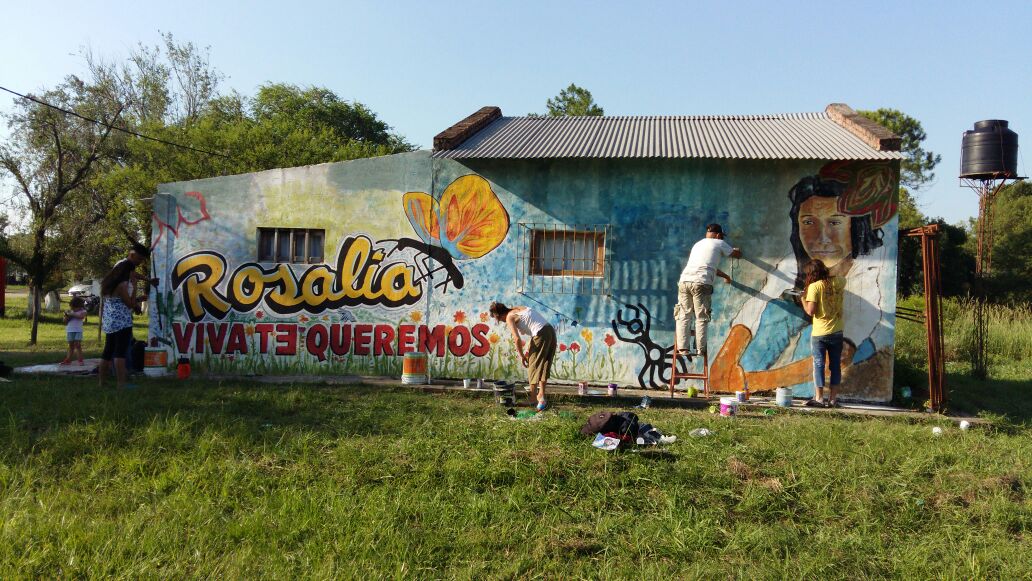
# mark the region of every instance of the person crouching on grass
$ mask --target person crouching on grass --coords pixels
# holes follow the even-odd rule
[[[806,288],[803,303],[804,311],[812,317],[813,328],[811,334],[815,396],[805,404],[811,407],[839,407],[837,400],[838,387],[841,382],[841,360],[843,349],[843,330],[844,326],[843,307],[843,298],[846,281],[841,277],[832,277],[823,261],[814,259],[805,264],[804,271]],[[830,370],[830,400],[824,398],[825,376],[824,378],[825,360]]]
[[[497,322],[505,322],[512,335],[523,365],[528,368],[530,395],[533,404],[536,389],[537,411],[543,411],[547,406],[545,391],[557,345],[557,337],[554,329],[541,314],[526,306],[509,307],[501,303],[491,302],[489,309],[491,315]],[[520,334],[530,336],[529,345],[524,353],[524,341]]]

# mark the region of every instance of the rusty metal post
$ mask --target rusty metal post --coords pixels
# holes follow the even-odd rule
[[[932,410],[938,412],[942,411],[946,400],[944,345],[942,328],[941,289],[941,272],[937,237],[941,230],[939,224],[930,224],[924,227],[914,228],[907,232],[907,236],[921,238],[925,305],[924,318],[928,359],[929,396]]]

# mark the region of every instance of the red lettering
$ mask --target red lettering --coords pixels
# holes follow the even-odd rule
[[[453,355],[461,357],[467,354],[470,348],[471,342],[470,330],[464,326],[455,326],[448,335],[448,346],[449,352]]]
[[[270,323],[260,323],[255,325],[255,332],[259,334],[259,351],[262,355],[268,353],[269,347],[269,339],[274,329],[274,325]]]
[[[226,353],[232,353],[245,354],[248,352],[245,335],[244,325],[240,323],[233,323],[230,328],[229,336],[226,348]]]
[[[276,336],[277,344],[275,351],[275,355],[296,355],[297,351],[297,324],[292,324],[282,323],[275,326],[277,334]]]
[[[383,355],[393,356],[395,354],[393,346],[395,335],[395,330],[393,326],[387,325],[376,325],[374,332],[374,355],[378,356]]]
[[[444,325],[436,325],[432,331],[425,325],[419,326],[418,343],[418,351],[428,353],[434,353],[439,357],[443,357],[445,353],[446,341]]]
[[[477,357],[483,357],[490,351],[490,344],[487,335],[491,328],[487,324],[479,323],[472,328],[472,335],[477,344],[471,348],[470,353]]]
[[[349,352],[351,344],[351,324],[333,324],[330,329],[329,338],[329,344],[330,348],[335,355],[342,356]]]
[[[227,325],[224,323],[207,323],[206,328],[208,339],[212,354],[222,354],[227,331]]]
[[[195,353],[201,354],[205,353],[204,326],[200,324],[195,326]]]
[[[353,344],[354,343],[353,351],[355,355],[370,355],[370,350],[371,334],[373,330],[373,325],[367,324],[359,324],[354,326]]]
[[[189,352],[191,339],[193,334],[194,327],[194,323],[186,323],[185,328],[179,323],[173,323],[173,330],[176,344],[177,352],[181,354],[185,354]]]
[[[328,347],[329,337],[329,333],[325,325],[320,324],[316,324],[308,328],[306,335],[306,347],[308,352],[316,357],[321,361],[326,361],[326,352]]]
[[[403,355],[406,353],[414,351],[415,336],[414,336],[416,328],[414,325],[400,325],[398,329],[398,354]]]

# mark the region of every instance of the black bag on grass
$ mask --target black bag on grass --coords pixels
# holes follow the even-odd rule
[[[637,437],[639,424],[638,416],[632,412],[599,412],[589,417],[587,421],[581,429],[581,433],[586,436],[593,436],[598,433],[616,433],[623,441],[632,441]]]

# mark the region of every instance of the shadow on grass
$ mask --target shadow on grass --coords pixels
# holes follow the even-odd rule
[[[948,391],[948,405],[952,408],[975,414],[984,415],[988,414],[1005,418],[1011,422],[1027,426],[1032,424],[1032,379],[1000,379],[990,378],[985,380],[974,377],[970,372],[947,373]]]
[[[242,444],[266,444],[288,431],[296,433],[306,432],[336,438],[394,435],[411,429],[411,420],[432,413],[431,403],[414,393],[368,386],[276,385],[252,383],[242,380],[219,382],[196,382],[187,387],[174,381],[147,381],[137,389],[117,391],[112,387],[99,388],[94,377],[17,377],[0,388],[0,441],[8,443],[6,454],[19,450],[26,455],[33,453],[38,443],[71,427],[106,422],[123,437],[127,448],[131,439],[158,423],[176,420],[193,439],[213,431]],[[367,397],[374,391],[384,397]]]

